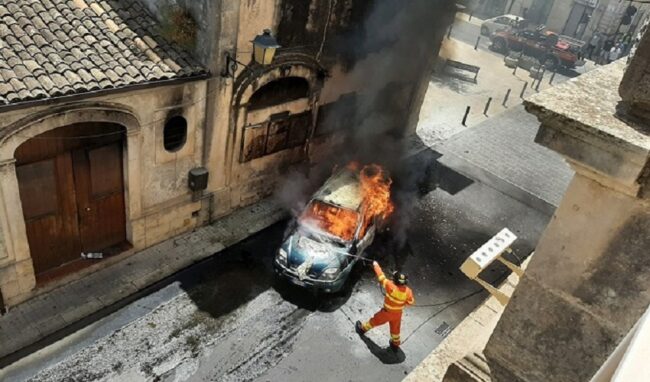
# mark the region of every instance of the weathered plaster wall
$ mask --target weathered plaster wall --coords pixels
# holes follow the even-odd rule
[[[564,27],[570,14],[573,7],[574,3],[573,1],[568,1],[556,0],[553,4],[553,6],[546,22],[546,26],[550,29],[559,33],[562,33]]]
[[[12,159],[16,145],[41,132],[75,122],[79,119],[91,122],[104,120],[104,110],[126,110],[133,116],[125,138],[124,168],[127,221],[127,238],[133,246],[133,250],[139,250],[205,223],[208,203],[193,202],[186,182],[189,169],[202,165],[203,134],[205,113],[205,80],[188,83],[91,98],[81,101],[21,109],[4,113],[0,125],[0,133],[5,134],[7,130],[22,126],[22,121],[30,120],[34,115],[42,115],[33,126],[38,126],[38,131],[30,128],[1,140],[0,155],[3,164],[0,173],[0,182],[2,243],[11,243],[0,247],[0,287],[7,304],[12,305],[29,297],[35,285],[33,270],[25,229],[15,169]],[[188,123],[187,141],[181,149],[174,153],[167,152],[163,147],[162,136],[163,127],[169,115],[184,115]],[[73,109],[59,111],[62,106]],[[88,110],[80,117],[81,109]]]

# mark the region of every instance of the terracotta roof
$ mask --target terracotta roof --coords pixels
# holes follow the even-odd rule
[[[204,74],[205,70],[190,54],[168,42],[159,34],[155,19],[135,0],[0,0],[0,106],[25,101],[117,88],[160,80],[181,78]]]

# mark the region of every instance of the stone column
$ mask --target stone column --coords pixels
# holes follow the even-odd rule
[[[647,54],[640,49],[627,72],[636,71],[636,79],[623,85],[623,101],[616,91],[626,69],[623,60],[596,70],[537,95],[526,102],[526,109],[537,116],[542,123],[535,141],[562,154],[575,170],[575,175],[560,205],[539,242],[535,255],[489,341],[485,351],[494,381],[588,381],[642,314],[650,302],[650,148],[649,123],[641,118],[644,112],[635,113],[631,119],[630,109],[650,100],[642,96],[648,91],[648,73],[642,70],[648,67]]]
[[[24,301],[35,287],[35,276],[27,239],[24,218],[23,218],[17,178],[16,173],[15,160],[11,159],[0,162],[0,233],[1,237],[0,254],[0,288],[6,306],[12,306]]]

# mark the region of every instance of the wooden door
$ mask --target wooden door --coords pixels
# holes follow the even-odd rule
[[[123,176],[122,163],[123,127],[114,124],[86,123],[62,127],[40,135],[26,142],[16,150],[16,170],[30,251],[37,276],[45,272],[80,259],[81,252],[102,252],[112,246],[126,242]],[[109,251],[115,253],[120,249]]]
[[[79,217],[79,233],[82,251],[87,252],[97,252],[122,243],[126,241],[125,228],[125,218],[124,195],[122,164],[122,145],[120,141],[93,148],[80,149],[73,152],[75,186],[77,206]]]
[[[75,199],[72,158],[69,152],[51,158],[19,166],[16,169],[28,240],[35,270],[37,274],[79,258],[81,246],[78,235],[77,204]]]

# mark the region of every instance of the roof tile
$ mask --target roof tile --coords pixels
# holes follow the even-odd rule
[[[106,89],[158,80],[203,74],[205,71],[192,56],[164,40],[158,33],[155,19],[145,11],[136,0],[38,0],[3,0],[0,5],[0,105],[41,98]]]

